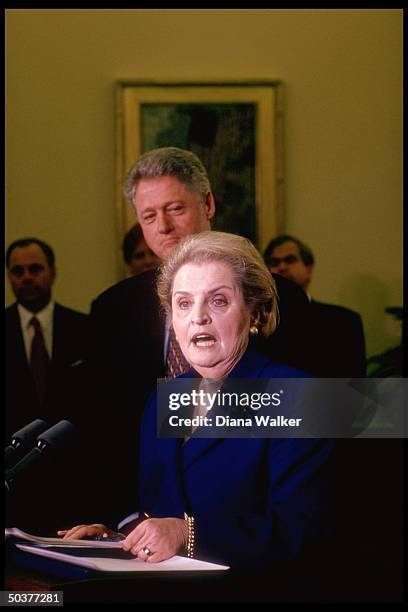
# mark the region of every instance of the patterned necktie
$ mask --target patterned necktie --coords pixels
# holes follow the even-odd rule
[[[190,367],[183,354],[174,333],[173,327],[170,327],[168,344],[166,360],[166,379],[174,378],[188,371]]]
[[[31,370],[34,382],[37,397],[40,403],[43,404],[45,398],[48,366],[49,364],[49,357],[46,348],[39,320],[33,316],[30,322],[34,329],[34,335],[31,346],[30,361]]]

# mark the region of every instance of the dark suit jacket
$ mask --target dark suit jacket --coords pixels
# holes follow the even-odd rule
[[[86,352],[89,316],[55,303],[53,326],[53,351],[50,366],[46,398],[44,405],[40,407],[37,402],[26,353],[16,304],[6,309],[6,378],[5,443],[9,445],[11,435],[22,427],[37,418],[43,418],[50,427],[62,419],[67,419],[77,425],[82,406],[80,400],[80,381],[82,374],[82,365]],[[28,531],[47,532],[74,516],[70,514],[77,505],[80,510],[77,498],[72,496],[72,487],[83,463],[79,450],[81,446],[81,430],[77,427],[77,434],[71,446],[64,450],[42,458],[25,473],[21,473],[14,483],[8,496],[7,521]]]
[[[40,408],[36,398],[29,365],[26,355],[17,307],[16,303],[6,309],[6,425],[7,438],[17,430],[36,418],[42,418],[52,425],[62,418],[69,419],[69,415],[63,411],[68,407],[65,401],[66,394],[69,390],[75,369],[85,358],[89,316],[65,307],[55,303],[53,326],[53,347],[45,405]]]
[[[195,517],[196,549],[197,557],[227,564],[235,568],[263,569],[271,562],[284,560],[299,554],[305,545],[315,543],[328,534],[330,498],[329,494],[328,461],[332,445],[329,440],[310,439],[258,438],[201,438],[193,436],[183,445],[181,439],[157,438],[156,393],[150,399],[144,414],[141,429],[140,509],[153,517],[182,517],[185,512]],[[249,349],[231,373],[229,378],[286,378],[299,377],[298,370],[272,364],[262,356]],[[174,380],[168,385],[176,385]]]
[[[360,315],[352,310],[339,306],[319,302],[312,300],[310,309],[312,334],[311,355],[313,362],[312,370],[320,376],[329,378],[334,377],[354,378],[365,377],[366,373],[366,359],[364,335],[362,321]]]
[[[149,271],[140,275],[122,281],[105,291],[93,302],[91,310],[92,350],[88,361],[93,382],[91,399],[87,402],[97,406],[87,414],[94,416],[87,425],[90,438],[100,445],[100,463],[98,472],[107,473],[113,468],[122,475],[121,484],[117,483],[117,492],[112,498],[111,512],[105,499],[101,505],[107,513],[105,519],[111,524],[133,509],[137,487],[137,443],[140,418],[147,396],[155,386],[157,378],[164,377],[164,338],[165,316],[161,313],[155,286],[156,271]],[[280,322],[277,330],[269,340],[256,339],[255,344],[258,350],[267,354],[269,359],[306,369],[308,341],[303,340],[310,306],[306,295],[296,284],[281,277],[275,276],[279,294]],[[111,415],[115,417],[115,429],[109,428],[106,423]],[[103,415],[99,424],[97,414]],[[129,484],[123,488],[123,481]],[[100,467],[105,462],[105,469]]]

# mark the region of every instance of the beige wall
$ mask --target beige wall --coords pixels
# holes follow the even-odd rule
[[[31,234],[42,238],[55,246],[60,277],[54,290],[58,301],[87,312],[92,298],[117,280],[116,255],[117,249],[115,207],[115,135],[114,82],[120,79],[179,80],[281,79],[285,86],[286,230],[304,239],[314,248],[317,263],[312,290],[316,298],[354,308],[363,315],[369,355],[398,342],[400,327],[383,313],[385,307],[402,304],[402,11],[398,9],[330,9],[200,10],[8,9],[6,13],[6,197],[6,242]]]

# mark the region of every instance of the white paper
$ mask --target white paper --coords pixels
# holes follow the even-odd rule
[[[197,571],[228,570],[228,566],[220,565],[180,556],[175,556],[167,560],[156,563],[147,563],[135,557],[131,559],[122,559],[91,557],[75,557],[74,551],[72,555],[50,550],[48,548],[38,547],[32,545],[16,544],[17,548],[27,552],[95,570],[106,572],[149,572],[172,571]]]
[[[121,548],[121,544],[120,541],[116,542],[112,541],[100,540],[71,539],[65,540],[59,537],[55,538],[51,537],[42,537],[29,534],[17,528],[5,528],[5,538],[14,538],[31,542],[34,542],[38,544],[52,546],[76,547],[87,548]]]

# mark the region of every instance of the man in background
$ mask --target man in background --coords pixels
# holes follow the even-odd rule
[[[139,223],[135,223],[126,233],[123,240],[122,247],[123,258],[128,267],[130,275],[136,275],[151,269],[155,268],[160,264],[160,260],[148,246],[145,240]]]
[[[55,257],[53,249],[40,239],[30,237],[14,241],[8,248],[6,254],[7,275],[17,301],[5,310],[6,327],[6,371],[5,442],[9,445],[12,434],[37,418],[43,419],[50,427],[62,419],[66,419],[76,424],[78,404],[70,392],[78,387],[87,346],[89,316],[56,303],[52,296],[52,289],[56,276]],[[56,481],[61,485],[66,477],[65,470],[69,468],[63,465],[62,458],[56,453],[37,475],[27,469],[27,479],[21,474],[12,489],[14,507],[10,519],[21,527],[40,529],[49,529],[55,514],[69,509],[66,500],[57,491]],[[42,499],[40,514],[28,510],[30,503],[41,495]]]
[[[7,275],[16,299],[15,303],[6,309],[6,425],[7,437],[35,418],[43,418],[53,424],[61,415],[61,404],[70,385],[70,380],[75,369],[81,365],[85,353],[89,316],[56,303],[52,297],[52,289],[56,276],[55,257],[52,248],[44,242],[36,238],[26,238],[14,242],[8,247],[6,255]]]
[[[311,356],[313,363],[311,370],[321,377],[350,377],[354,378],[365,377],[366,373],[366,359],[364,335],[362,321],[359,314],[345,307],[319,302],[309,296],[311,307],[310,313],[311,337]],[[278,274],[295,282],[309,295],[309,288],[314,270],[314,257],[310,248],[298,239],[288,235],[279,235],[270,242],[264,252],[264,259],[268,267],[273,274]]]
[[[335,439],[333,455],[334,476],[333,505],[335,509],[335,530],[333,543],[321,557],[326,560],[321,572],[316,574],[316,569],[311,562],[302,573],[302,578],[309,572],[320,577],[320,585],[330,585],[327,592],[338,593],[336,600],[341,601],[342,588],[346,583],[349,596],[359,600],[361,591],[369,593],[373,579],[384,585],[385,594],[389,584],[401,585],[402,531],[402,440],[352,437]],[[319,302],[311,298],[311,356],[314,362],[313,368],[318,376],[326,378],[358,378],[366,376],[365,346],[362,322],[359,314],[344,307]],[[270,242],[264,253],[264,259],[271,272],[281,275],[294,281],[308,293],[314,271],[314,258],[311,249],[300,240],[290,235],[279,235]],[[342,587],[337,586],[340,567],[342,572]]]

